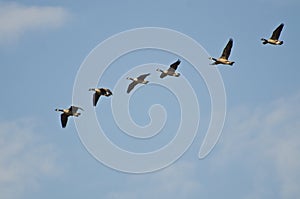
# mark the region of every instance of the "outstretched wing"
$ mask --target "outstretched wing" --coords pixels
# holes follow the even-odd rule
[[[150,73],[146,73],[148,74],[144,74],[137,77],[138,80],[142,80],[143,81],[146,77],[150,75]]]
[[[100,93],[99,95],[96,91],[93,95],[93,105],[96,106],[98,101],[100,97]]]
[[[181,62],[179,59],[178,60],[170,65],[170,68],[174,69],[175,71]]]
[[[167,74],[165,73],[161,73],[160,78],[163,78],[167,76]]]
[[[273,32],[271,38],[271,39],[276,40],[278,40],[281,32],[283,28],[284,24],[282,22]]]
[[[75,113],[79,110],[77,109],[84,110],[82,108],[74,106],[72,106],[68,109],[73,113]]]
[[[230,55],[232,46],[233,46],[233,41],[234,40],[230,39],[227,44],[222,53],[221,59],[222,58],[228,59]]]
[[[131,83],[130,83],[127,90],[127,93],[131,93],[130,92],[137,84],[135,81]]]
[[[113,94],[111,90],[107,88],[104,90],[106,91],[105,96],[111,96]]]
[[[106,94],[106,90],[107,89],[103,88],[98,89],[100,90],[100,95],[105,95]]]
[[[68,116],[66,114],[62,113],[61,116],[61,122],[62,128],[65,128],[67,124],[68,118]]]

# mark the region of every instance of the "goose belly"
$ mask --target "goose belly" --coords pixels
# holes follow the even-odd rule
[[[269,43],[275,45],[279,45],[282,43],[278,40],[269,39],[268,42]]]
[[[222,58],[221,58],[216,61],[222,64],[229,64],[231,62],[226,59]]]
[[[173,71],[166,71],[166,74],[172,76],[176,73]]]

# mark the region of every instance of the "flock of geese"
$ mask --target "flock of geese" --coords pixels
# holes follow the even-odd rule
[[[233,40],[229,39],[228,43],[223,50],[222,55],[218,58],[209,57],[210,60],[215,61],[210,65],[216,65],[220,64],[227,65],[232,65],[236,62],[228,60],[230,55],[233,44]],[[76,112],[79,110],[83,110],[82,108],[75,106],[71,106],[67,109],[55,109],[55,111],[62,112],[61,117],[61,122],[62,128],[66,127],[69,116],[73,116],[78,117],[82,113]],[[279,40],[280,35],[284,25],[282,22],[273,32],[269,39],[261,38],[262,44],[282,45],[283,41]],[[160,78],[163,78],[167,76],[179,77],[181,73],[177,73],[176,71],[181,62],[179,59],[177,61],[171,64],[167,70],[163,70],[158,68],[156,71],[161,72]],[[113,95],[111,90],[107,88],[90,88],[89,91],[94,91],[92,105],[96,106],[100,96],[110,97],[109,96]],[[127,79],[132,81],[128,86],[127,93],[130,93],[136,85],[141,84],[146,84],[150,82],[144,79],[151,74],[149,73],[143,74],[135,78],[127,77]]]

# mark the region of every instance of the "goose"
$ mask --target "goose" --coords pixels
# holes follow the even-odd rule
[[[112,95],[113,94],[110,89],[106,88],[90,88],[89,91],[94,91],[93,98],[93,106],[96,106],[99,99],[101,95],[108,97]]]
[[[283,43],[283,41],[280,41],[279,38],[280,35],[284,25],[282,22],[273,32],[271,38],[267,39],[261,38],[262,42],[263,40],[262,44],[265,44],[263,45],[270,43],[268,44],[277,45],[282,45]]]
[[[138,84],[146,84],[150,81],[146,81],[145,78],[151,74],[149,73],[141,75],[136,78],[127,77],[128,80],[132,80],[132,84],[131,82],[128,87],[127,92],[128,93]]]
[[[181,62],[178,58],[178,60],[176,62],[172,63],[168,69],[169,70],[162,70],[158,68],[156,71],[161,72],[160,78],[163,78],[169,75],[169,76],[173,76],[178,77],[180,76],[180,73],[177,73],[175,72],[177,68]]]
[[[233,40],[230,38],[226,46],[223,50],[221,57],[217,59],[212,57],[208,58],[211,60],[215,61],[216,62],[210,64],[212,65],[216,65],[221,64],[228,65],[232,65],[236,62],[232,61],[229,61],[228,59],[230,55],[232,46],[233,46]]]
[[[81,113],[76,112],[79,110],[77,109],[83,110],[82,108],[74,106],[70,106],[70,108],[68,109],[55,109],[55,111],[57,111],[62,112],[61,117],[61,122],[62,128],[65,128],[67,124],[68,118],[69,116],[73,116],[78,117]]]

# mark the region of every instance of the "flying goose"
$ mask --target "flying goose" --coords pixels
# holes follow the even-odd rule
[[[229,61],[228,59],[230,55],[232,46],[233,46],[233,40],[231,39],[230,38],[227,44],[222,53],[221,57],[217,59],[212,57],[208,58],[211,60],[216,61],[210,65],[213,65],[223,64],[226,65],[232,65],[236,62],[232,61]]]
[[[99,99],[101,95],[108,97],[112,95],[113,94],[110,89],[106,88],[90,88],[89,91],[94,91],[93,98],[93,106],[96,106]]]
[[[61,122],[62,128],[65,128],[67,123],[68,119],[69,116],[73,116],[77,117],[82,113],[77,113],[78,109],[83,110],[82,108],[74,106],[72,106],[68,109],[55,109],[55,111],[59,111],[64,113],[61,114]]]
[[[262,42],[263,40],[262,44],[265,44],[263,45],[270,43],[268,44],[277,45],[282,45],[283,43],[283,41],[280,41],[279,38],[284,25],[282,22],[273,32],[271,38],[267,39],[261,38]]]
[[[128,93],[138,84],[146,84],[150,81],[146,81],[145,78],[151,74],[149,73],[145,74],[138,76],[140,77],[134,78],[127,77],[128,80],[132,80],[132,84],[131,82],[128,87],[127,92]]]
[[[176,62],[172,63],[168,69],[169,70],[162,70],[158,68],[156,71],[161,72],[160,78],[163,78],[167,76],[167,75],[172,76],[179,77],[180,75],[180,73],[177,73],[175,72],[177,68],[181,62],[178,58],[178,60]]]

